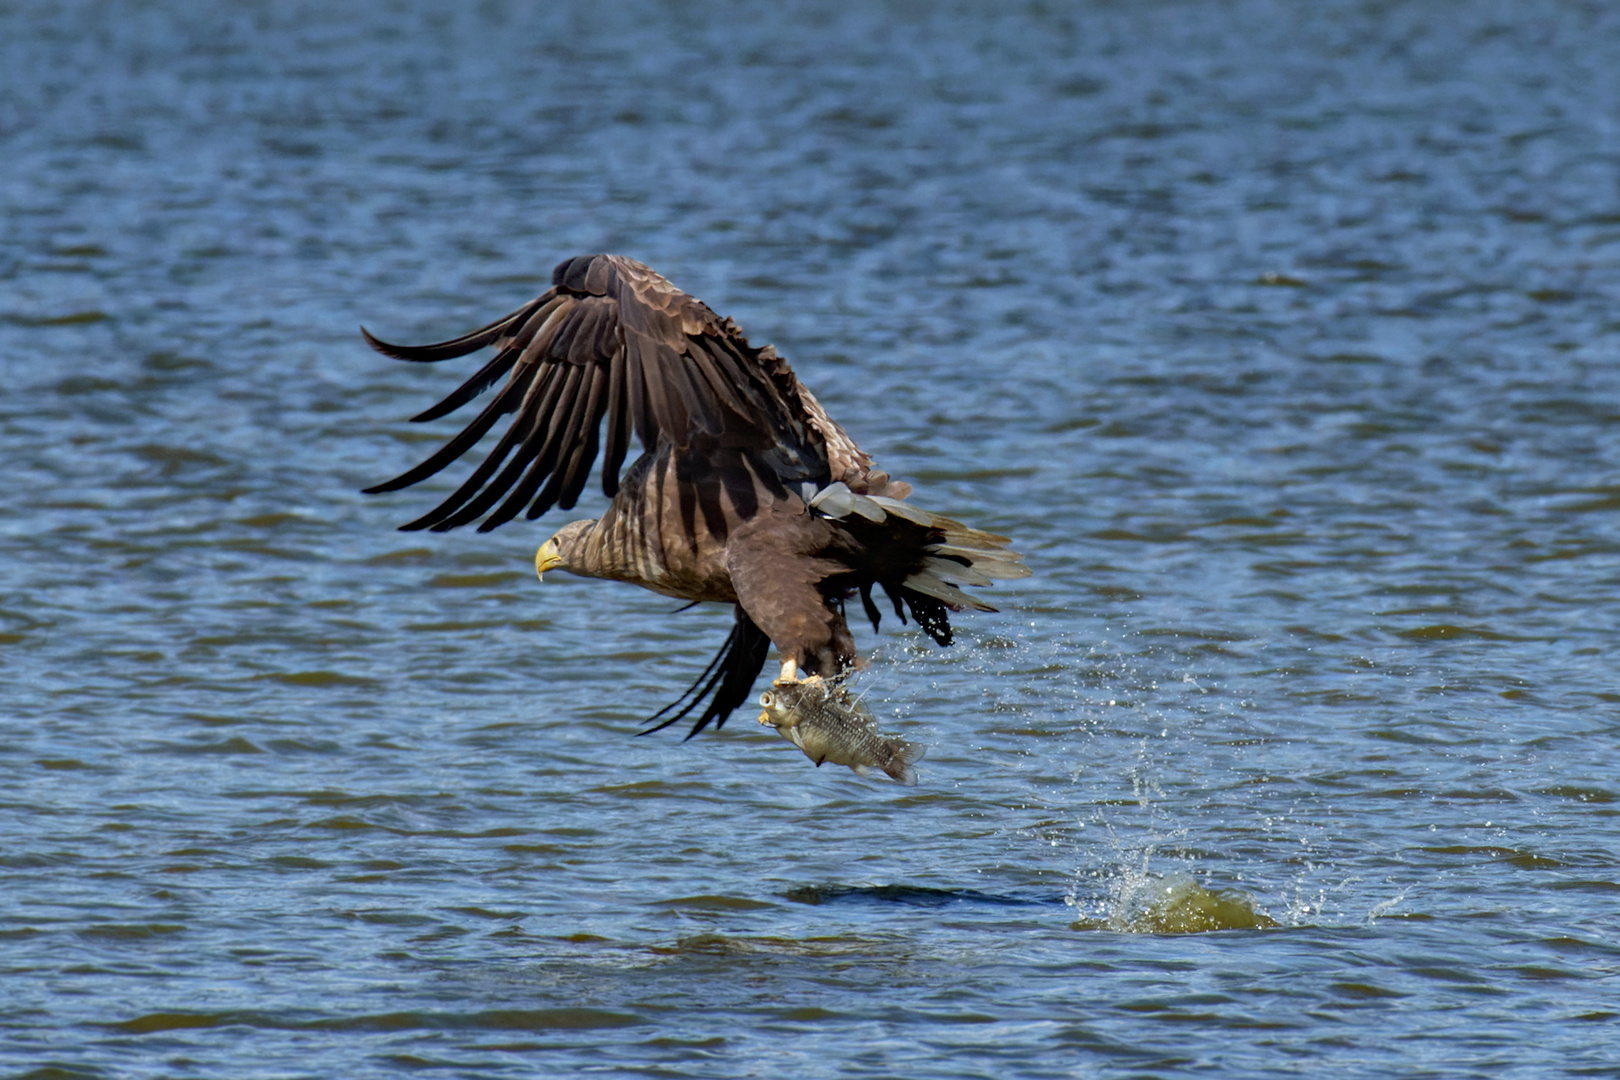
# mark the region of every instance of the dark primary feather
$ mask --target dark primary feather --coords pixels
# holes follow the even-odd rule
[[[524,512],[533,519],[554,505],[572,506],[582,492],[598,455],[603,449],[602,488],[611,498],[617,491],[632,428],[644,450],[654,450],[661,439],[681,448],[706,435],[732,447],[769,451],[794,474],[783,480],[826,476],[827,453],[823,437],[801,406],[791,372],[773,354],[752,349],[735,327],[640,263],[616,255],[570,258],[555,269],[552,289],[518,310],[470,334],[438,344],[400,347],[366,334],[366,341],[385,355],[415,362],[437,362],[493,345],[497,354],[444,400],[413,419],[424,421],[447,415],[507,379],[472,422],[424,462],[367,492],[394,491],[435,475],[482,440],[502,417],[512,417],[506,430],[469,478],[437,507],[403,528],[446,530],[486,517],[479,527],[484,532]]]
[[[515,382],[502,389],[471,424],[422,463],[396,478],[364,490],[369,494],[388,492],[414,484],[436,473],[463,454],[480,440],[501,416],[514,411],[526,386]]]
[[[439,403],[411,418],[413,422],[423,422],[439,418],[459,408],[486,390],[512,367],[519,358],[519,350],[502,348],[488,364]],[[520,335],[526,330],[536,332],[551,313],[565,301],[559,297],[544,305],[533,305],[493,325],[497,330],[512,322],[521,323]],[[493,342],[494,337],[482,332],[461,340],[475,343],[474,348],[481,348]],[[434,361],[465,353],[447,353],[441,356],[433,356]],[[382,345],[368,334],[367,339],[375,348]],[[525,320],[518,318],[534,308]],[[415,359],[412,355],[399,358]]]
[[[709,704],[686,737],[691,739],[713,721],[717,730],[722,727],[727,717],[749,698],[754,682],[763,668],[771,645],[771,639],[754,624],[740,606],[736,610],[736,621],[730,634],[715,657],[682,696],[650,718],[640,735],[662,730],[681,720],[713,693]]]
[[[513,323],[521,319],[538,305],[538,301],[463,336],[446,342],[424,346],[403,346],[386,343],[374,337],[362,326],[362,333],[368,343],[376,350],[393,358],[414,362],[436,362],[466,355],[493,342]]]

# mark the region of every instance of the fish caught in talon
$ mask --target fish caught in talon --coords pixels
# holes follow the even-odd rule
[[[918,781],[914,764],[924,756],[925,746],[903,740],[886,738],[879,732],[876,719],[857,699],[851,699],[846,687],[814,676],[801,682],[777,684],[760,696],[760,724],[774,727],[819,766],[827,762],[844,765],[863,776],[870,776],[874,767],[901,784],[914,787]]]

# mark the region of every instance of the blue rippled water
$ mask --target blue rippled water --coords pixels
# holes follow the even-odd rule
[[[1606,4],[1277,3],[672,5],[101,3],[0,4],[0,431],[8,493],[0,524],[0,1067],[42,1078],[620,1075],[685,1077],[1620,1076],[1620,685],[1611,659],[1620,645],[1620,19]],[[455,427],[404,423],[456,376],[389,363],[362,346],[359,324],[395,340],[436,340],[482,324],[540,292],[560,258],[605,249],[641,258],[781,350],[844,426],[929,507],[1014,537],[1037,575],[995,589],[1002,614],[969,618],[951,651],[887,625],[865,685],[888,730],[930,744],[918,789],[821,769],[743,716],[714,737],[630,736],[706,662],[730,622],[621,585],[532,578],[532,551],[567,514],[482,535],[395,533],[449,485],[368,500],[356,492],[411,465]],[[1175,897],[1226,904],[1197,927],[1165,917]]]

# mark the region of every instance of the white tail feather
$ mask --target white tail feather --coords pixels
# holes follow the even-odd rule
[[[814,492],[804,485],[808,506],[825,517],[841,520],[853,513],[879,524],[890,515],[941,532],[942,541],[927,548],[924,569],[905,580],[905,586],[941,600],[955,609],[996,610],[963,592],[956,584],[987,586],[995,579],[1027,578],[1031,573],[1019,554],[1008,549],[1009,538],[977,530],[953,520],[887,496],[858,494],[840,480]]]
[[[853,512],[875,523],[880,523],[886,519],[886,512],[870,497],[858,494],[853,494]]]
[[[1028,577],[1032,572],[1016,553],[1003,550],[992,552],[975,551],[949,545],[942,545],[928,549],[930,553],[937,556],[954,555],[970,560],[972,569],[989,578],[1010,579]]]
[[[845,483],[838,481],[816,493],[809,501],[809,506],[830,518],[841,519],[853,512],[876,523],[885,521],[886,511],[871,498],[851,491]]]
[[[939,579],[929,572],[911,575],[903,583],[906,588],[937,598],[957,610],[965,608],[989,612],[997,609],[976,599],[954,586]]]
[[[880,508],[893,515],[926,527],[933,527],[943,519],[925,510],[886,496],[868,496],[868,498]]]
[[[1005,550],[1005,545],[980,546],[976,547],[956,543],[945,542],[932,546],[930,550],[945,555],[959,555],[971,558],[985,557],[1018,560],[1022,557],[1016,553]]]
[[[810,507],[831,518],[840,519],[848,515],[853,507],[854,494],[841,480],[822,489],[812,497],[809,503]]]
[[[961,585],[985,586],[991,584],[992,578],[972,567],[947,559],[930,557],[924,561],[925,571],[940,579]]]

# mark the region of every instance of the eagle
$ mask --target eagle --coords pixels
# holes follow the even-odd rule
[[[1030,573],[1008,541],[907,503],[911,486],[878,470],[770,345],[754,348],[737,326],[638,261],[615,254],[572,257],[556,267],[550,289],[512,313],[454,340],[419,346],[390,345],[361,329],[371,348],[400,361],[441,362],[493,346],[494,356],[439,403],[411,419],[422,423],[443,417],[495,389],[468,425],[422,463],[366,493],[391,492],[423,481],[461,458],[504,420],[505,429],[463,483],[434,509],[400,528],[443,531],[477,522],[480,532],[575,505],[599,456],[602,492],[612,501],[601,518],[567,523],[537,550],[535,569],[627,582],[682,601],[732,604],[735,622],[715,657],[682,696],[648,719],[646,731],[660,730],[697,712],[688,739],[712,723],[716,729],[748,698],[774,644],[781,663],[778,683],[845,676],[862,665],[846,617],[846,603],[857,597],[875,632],[882,616],[873,591],[880,588],[903,625],[909,616],[941,646],[952,643],[951,612],[996,610],[962,589]],[[633,436],[642,453],[621,474]]]

